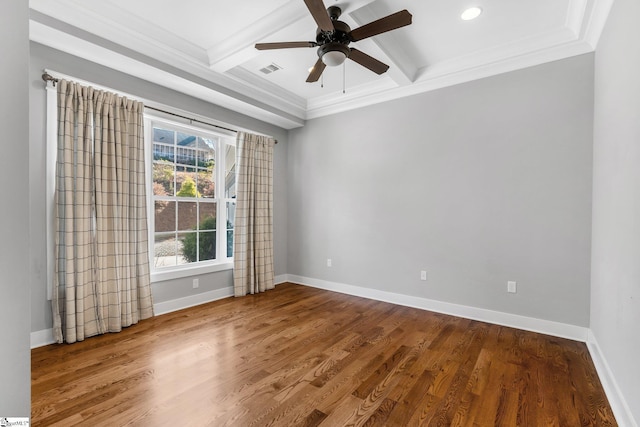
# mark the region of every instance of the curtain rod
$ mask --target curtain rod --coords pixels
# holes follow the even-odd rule
[[[232,129],[228,128],[203,121],[164,110],[157,108],[145,105],[145,109],[146,108],[163,113],[195,122],[236,133],[239,131]],[[54,86],[54,88],[59,79],[52,76],[49,73],[45,72],[42,74],[42,78],[45,82],[52,81]],[[276,145],[279,141],[274,140]]]
[[[206,122],[196,119],[171,112],[157,108],[145,105],[145,109],[149,109],[170,115],[188,120],[191,122],[194,122],[202,124],[225,130],[236,133],[239,132],[236,130],[217,125]]]

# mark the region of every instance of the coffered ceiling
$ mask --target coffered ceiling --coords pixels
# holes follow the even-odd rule
[[[275,124],[287,128],[302,126],[305,120],[542,63],[593,51],[613,0],[397,0],[323,0],[326,7],[337,5],[343,10],[340,19],[353,29],[404,8],[414,16],[412,25],[350,44],[391,66],[385,74],[378,75],[352,61],[346,61],[345,66],[327,67],[318,83],[305,83],[310,68],[318,58],[315,48],[257,51],[253,44],[262,42],[314,40],[317,26],[303,0],[109,0],[93,1],[71,0],[30,0],[31,13],[30,30],[32,40]],[[475,20],[465,21],[459,17],[470,6],[479,6],[483,13]],[[268,74],[264,68],[278,69]]]

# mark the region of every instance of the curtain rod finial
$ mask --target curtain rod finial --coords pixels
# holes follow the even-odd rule
[[[52,76],[45,71],[42,75],[42,78],[45,82],[52,81],[54,88],[59,79],[56,78]]]

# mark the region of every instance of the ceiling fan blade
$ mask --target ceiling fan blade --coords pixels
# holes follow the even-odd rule
[[[334,26],[322,0],[305,0],[305,3],[308,9],[318,26],[321,30],[327,32],[334,31]]]
[[[357,41],[402,27],[412,24],[412,15],[406,10],[400,11],[362,26],[351,31],[350,35],[351,41]]]
[[[350,59],[359,64],[379,75],[385,73],[389,68],[389,66],[374,58],[354,48],[350,49],[349,59]]]
[[[263,43],[259,43],[255,44],[255,48],[259,50],[281,49],[290,48],[304,48],[313,47],[317,46],[317,43],[310,41],[302,41],[298,42],[283,42]]]
[[[323,60],[319,59],[318,60],[313,67],[306,81],[307,82],[314,82],[318,81],[318,80],[322,74],[326,66],[322,61]]]

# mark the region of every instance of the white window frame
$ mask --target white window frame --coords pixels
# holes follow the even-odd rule
[[[149,262],[152,282],[162,281],[233,269],[233,257],[226,257],[227,217],[227,202],[236,202],[233,198],[225,199],[225,173],[226,169],[224,151],[224,145],[236,145],[236,133],[212,127],[194,125],[189,121],[156,112],[152,113],[145,112],[144,116],[147,185],[147,202],[149,237]],[[214,260],[200,261],[183,265],[157,268],[154,263],[155,213],[154,209],[153,190],[153,126],[163,127],[208,138],[213,137],[217,138],[215,166],[216,200],[216,214],[218,226],[216,236],[216,254],[225,254]]]

